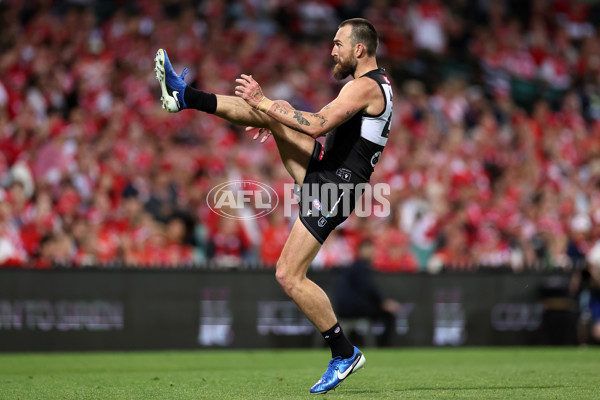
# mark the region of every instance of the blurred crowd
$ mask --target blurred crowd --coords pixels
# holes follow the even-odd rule
[[[45,268],[55,265],[78,266],[274,266],[293,221],[278,209],[267,217],[246,221],[221,218],[207,207],[205,196],[217,184],[236,179],[252,179],[280,189],[291,180],[282,165],[272,138],[262,145],[248,133],[213,116],[192,111],[169,114],[160,108],[160,92],[153,69],[156,49],[165,47],[177,71],[189,66],[188,83],[209,92],[232,94],[239,73],[251,73],[270,98],[286,100],[300,110],[317,110],[332,100],[343,84],[332,80],[330,50],[338,22],[354,16],[371,19],[381,35],[378,63],[387,69],[394,84],[394,118],[387,146],[371,181],[390,183],[392,212],[387,218],[353,216],[329,237],[314,263],[314,269],[352,263],[360,243],[366,238],[375,242],[374,268],[389,272],[472,270],[479,268],[569,268],[582,264],[600,240],[600,6],[586,1],[396,0],[319,0],[95,1],[7,0],[0,3],[0,265]]]

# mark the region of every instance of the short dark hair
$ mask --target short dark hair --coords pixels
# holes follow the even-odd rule
[[[338,27],[338,29],[348,25],[352,26],[351,38],[353,46],[361,42],[366,48],[368,56],[372,57],[376,55],[378,44],[378,34],[374,27],[368,20],[361,18],[354,18],[343,21]]]

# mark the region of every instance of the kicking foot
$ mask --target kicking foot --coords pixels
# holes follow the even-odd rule
[[[161,94],[162,108],[171,113],[174,113],[187,108],[187,106],[184,100],[184,93],[187,86],[184,81],[185,76],[189,70],[185,68],[180,76],[175,73],[165,50],[163,49],[158,49],[155,59],[155,67],[156,77],[160,84],[161,88]]]

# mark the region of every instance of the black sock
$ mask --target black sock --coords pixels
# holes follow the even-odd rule
[[[184,100],[188,108],[192,108],[209,113],[214,114],[216,110],[217,106],[217,98],[215,94],[209,93],[204,92],[196,89],[188,85],[184,93]]]
[[[341,356],[343,358],[348,358],[352,356],[354,352],[354,346],[350,342],[345,336],[338,322],[333,327],[326,331],[321,333],[331,349],[332,354],[332,358],[337,356]]]

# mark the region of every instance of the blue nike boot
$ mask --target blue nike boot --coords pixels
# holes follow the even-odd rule
[[[326,371],[319,381],[315,383],[310,390],[311,393],[316,394],[324,394],[338,386],[345,379],[351,374],[359,369],[363,368],[366,360],[362,352],[358,348],[354,347],[354,352],[352,357],[344,359],[340,357],[334,357],[330,362]]]
[[[165,50],[160,48],[157,52],[155,59],[155,65],[156,77],[160,84],[162,95],[161,94],[162,107],[171,113],[174,113],[187,108],[187,105],[184,100],[184,94],[186,87],[184,80],[185,76],[190,69],[185,68],[180,76],[175,73]]]

